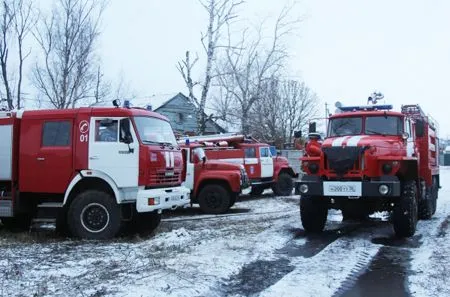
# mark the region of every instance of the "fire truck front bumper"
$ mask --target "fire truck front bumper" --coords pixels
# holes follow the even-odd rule
[[[368,181],[325,181],[315,176],[303,176],[301,180],[295,182],[295,195],[314,196],[343,197],[396,197],[400,196],[400,181],[395,177],[389,176],[381,177],[380,179]]]
[[[183,186],[166,188],[154,189],[139,189],[137,195],[136,208],[137,212],[149,212],[159,210],[182,208],[188,207],[190,204],[190,189]]]

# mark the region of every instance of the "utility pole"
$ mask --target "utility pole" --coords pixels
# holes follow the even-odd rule
[[[329,115],[328,103],[326,101],[325,103],[325,126],[324,131],[325,129],[325,135],[326,133],[328,121],[327,119]]]

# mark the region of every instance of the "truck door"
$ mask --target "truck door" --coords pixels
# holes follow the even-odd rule
[[[260,147],[260,154],[261,174],[261,178],[263,178],[272,177],[274,172],[273,165],[273,159],[270,152],[270,148],[268,147]]]
[[[20,140],[19,179],[19,190],[25,192],[50,193],[64,193],[69,183],[73,173],[73,145],[72,140],[74,119],[68,118],[66,119],[27,119],[22,121]]]
[[[88,164],[89,169],[99,171],[105,174],[114,180],[118,187],[134,187],[138,186],[139,161],[139,144],[132,124],[129,118],[123,118],[92,117],[90,125],[93,129],[90,129],[89,141]]]

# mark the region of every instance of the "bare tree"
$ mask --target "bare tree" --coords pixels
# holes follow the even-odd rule
[[[65,108],[74,107],[79,101],[92,97],[92,91],[95,87],[97,69],[94,57],[95,43],[99,35],[99,22],[106,5],[106,1],[88,0],[57,0],[57,5],[54,9],[51,16],[42,19],[42,23],[35,36],[43,52],[43,63],[34,65],[33,74],[33,82],[40,93],[56,108]]]
[[[23,0],[17,0],[13,1],[14,18],[14,29],[16,34],[18,51],[18,73],[16,105],[19,110],[21,107],[22,83],[23,81],[23,68],[25,59],[31,54],[31,48],[24,54],[24,42],[36,24],[38,19],[38,15],[36,13],[31,1]]]
[[[292,80],[288,80],[283,83],[280,92],[281,100],[284,102],[283,107],[284,117],[283,121],[287,126],[284,134],[285,138],[283,142],[287,142],[291,143],[294,131],[300,130],[304,130],[310,120],[318,115],[318,97],[305,83]]]
[[[261,93],[261,100],[256,101],[249,115],[250,128],[253,136],[266,142],[273,143],[281,147],[288,143],[292,143],[294,131],[305,129],[309,120],[317,115],[318,111],[317,104],[317,96],[305,83],[292,80],[282,80],[274,77],[264,83]]]
[[[5,96],[4,100],[6,100],[9,110],[14,108],[12,93],[9,79],[8,78],[8,62],[9,48],[11,41],[11,35],[13,26],[14,16],[15,18],[14,11],[9,2],[5,0],[1,2],[2,7],[1,13],[0,18],[1,16],[0,29],[1,33],[0,48],[0,59],[2,74],[2,79],[4,87]]]
[[[212,80],[215,76],[213,70],[213,66],[216,57],[217,51],[221,46],[219,43],[223,26],[230,23],[237,16],[235,12],[236,8],[244,2],[240,0],[199,0],[200,3],[208,13],[209,19],[206,33],[201,33],[201,40],[206,56],[206,64],[204,73],[202,73],[203,79],[200,81],[194,81],[192,77],[192,71],[199,59],[198,54],[194,60],[191,61],[190,52],[186,50],[186,56],[184,60],[178,63],[177,68],[181,74],[185,82],[188,89],[188,96],[197,109],[197,118],[198,134],[202,135],[205,131],[208,118],[205,113],[205,109]],[[196,94],[194,89],[198,85],[201,89],[200,99]]]
[[[17,108],[20,109],[22,104],[21,96],[22,94],[23,72],[24,63],[26,59],[31,53],[31,49],[24,53],[24,42],[36,23],[37,15],[31,0],[3,0],[1,3],[1,11],[0,15],[1,19],[0,26],[1,37],[0,44],[0,61],[2,73],[2,80],[7,103],[9,109]],[[9,75],[11,71],[11,66],[9,62],[10,52],[18,55],[12,59],[17,59],[18,63],[17,68],[13,70],[18,76],[17,80],[11,78]],[[9,49],[15,49],[12,51]]]
[[[231,94],[237,104],[239,111],[239,117],[241,124],[242,132],[248,134],[250,130],[249,116],[253,106],[257,101],[262,99],[262,93],[267,81],[274,77],[276,77],[284,65],[288,56],[287,48],[284,43],[284,38],[291,33],[298,20],[288,20],[289,14],[292,7],[285,6],[275,22],[270,44],[267,46],[264,42],[263,34],[262,30],[263,24],[259,28],[256,39],[252,39],[249,35],[248,30],[244,30],[241,39],[236,46],[232,44],[230,31],[228,31],[229,43],[226,52],[225,61],[221,66],[219,79],[221,85],[227,92]]]

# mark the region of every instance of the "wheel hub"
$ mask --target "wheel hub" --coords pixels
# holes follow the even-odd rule
[[[110,219],[109,213],[105,206],[101,204],[97,203],[90,203],[84,207],[80,215],[80,220],[83,227],[88,231],[92,233],[98,233],[106,229],[109,223]]]

